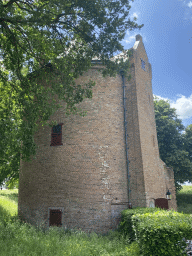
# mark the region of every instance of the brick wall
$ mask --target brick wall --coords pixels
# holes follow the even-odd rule
[[[42,220],[48,218],[48,207],[64,207],[63,213],[64,225],[69,228],[78,228],[98,230],[107,230],[115,225],[115,220],[112,218],[119,218],[116,213],[123,209],[127,208],[127,189],[125,148],[123,118],[122,80],[120,76],[108,79],[103,77],[96,67],[90,70],[81,78],[76,82],[88,81],[90,77],[97,82],[93,90],[93,99],[87,99],[80,104],[81,109],[87,110],[87,115],[83,117],[77,115],[73,115],[66,117],[63,109],[58,110],[51,119],[63,124],[62,129],[62,140],[63,146],[50,147],[51,135],[51,131],[50,127],[46,127],[38,132],[35,137],[35,141],[39,146],[37,157],[32,163],[23,163],[20,176],[19,197],[19,203],[20,215],[25,210],[29,212],[29,217],[33,212],[35,222],[36,211],[40,215]]]

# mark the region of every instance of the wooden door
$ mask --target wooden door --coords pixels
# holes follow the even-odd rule
[[[158,207],[162,209],[169,209],[168,204],[168,199],[164,198],[157,198],[159,199],[155,199],[155,207]]]

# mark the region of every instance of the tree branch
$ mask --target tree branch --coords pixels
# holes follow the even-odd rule
[[[32,3],[31,5],[27,2],[29,1],[25,1],[25,2],[19,0],[19,2],[25,4],[29,6],[30,9],[31,7],[32,11],[34,6],[33,5]],[[27,9],[26,8],[26,10],[27,10]],[[33,6],[33,7],[32,7],[32,6]]]
[[[7,7],[8,7],[14,3],[18,1],[19,0],[11,0],[5,5],[2,6],[6,8]]]
[[[24,10],[30,13],[30,10],[20,6],[19,3],[16,2],[17,6],[22,10]],[[34,9],[30,6],[32,10]],[[19,0],[19,2],[20,2],[20,1]]]
[[[16,29],[23,35],[24,41],[25,39],[31,52],[34,58],[37,59],[36,56],[31,47],[31,45],[24,31],[21,31],[23,30],[19,27],[16,27]],[[21,48],[25,50],[24,48],[20,46]]]

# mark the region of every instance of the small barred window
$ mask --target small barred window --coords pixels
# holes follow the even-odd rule
[[[49,214],[49,226],[56,226],[61,227],[62,225],[62,211],[59,209],[50,209]]]
[[[62,124],[58,124],[58,125],[52,127],[51,139],[51,143],[50,147],[51,146],[63,145],[62,140],[62,128],[63,122]]]
[[[141,59],[141,65],[143,70],[145,71],[145,61]]]

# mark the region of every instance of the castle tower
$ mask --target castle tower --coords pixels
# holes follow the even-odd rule
[[[154,109],[152,87],[152,73],[151,64],[149,63],[141,35],[136,35],[136,41],[132,49],[133,54],[130,60],[132,66],[131,73],[132,78],[131,81],[126,83],[126,95],[127,99],[126,104],[126,109],[128,137],[129,157],[130,191],[132,205],[135,206],[149,207],[151,204],[155,204],[154,199],[160,198],[164,198],[168,189],[172,190],[173,198],[169,203],[169,208],[177,209],[174,181],[174,174],[172,170],[166,167],[164,163],[160,160],[156,128]]]
[[[128,82],[124,79],[123,74],[112,77],[102,77],[99,65],[93,65],[91,69],[81,77],[77,79],[77,83],[82,81],[87,82],[90,78],[96,82],[93,92],[93,98],[84,100],[79,106],[88,113],[84,118],[78,115],[65,116],[64,108],[59,109],[49,120],[57,120],[58,125],[52,129],[47,126],[39,129],[35,136],[35,141],[39,147],[36,158],[31,162],[21,162],[21,167],[19,185],[19,216],[28,222],[35,225],[43,224],[47,227],[51,225],[60,225],[67,228],[80,228],[87,231],[105,232],[117,226],[121,211],[128,208],[128,203],[132,203],[133,207],[150,207],[156,198],[165,198],[166,189],[170,189],[173,196],[170,206],[176,210],[176,203],[173,172],[165,168],[159,157],[156,129],[155,125],[151,79],[151,69],[142,40],[142,36],[138,35],[132,51],[133,55],[130,60],[132,65],[131,70],[132,79]]]

